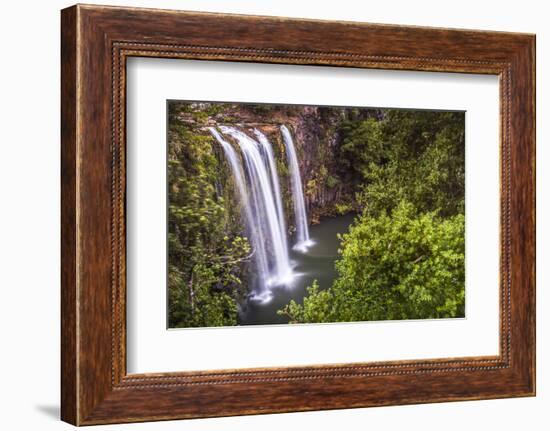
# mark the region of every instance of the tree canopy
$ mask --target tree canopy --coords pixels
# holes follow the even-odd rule
[[[433,213],[418,213],[412,204],[402,201],[389,215],[384,213],[376,217],[361,215],[346,234],[342,235],[341,256],[336,265],[338,277],[329,289],[321,290],[316,282],[310,288],[302,305],[293,301],[280,312],[295,323],[332,322],[345,322],[367,320],[388,320],[454,317],[464,315],[464,216],[460,214],[447,218],[441,218]]]
[[[342,140],[340,148],[342,176],[355,185],[356,199],[362,210],[348,233],[341,236],[341,246],[336,264],[338,275],[332,286],[321,286],[316,282],[308,288],[308,294],[301,304],[293,301],[278,312],[296,323],[439,318],[464,316],[464,187],[464,114],[460,112],[385,110],[379,116],[345,121],[340,130]]]

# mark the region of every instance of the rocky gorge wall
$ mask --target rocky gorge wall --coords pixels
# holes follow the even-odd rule
[[[180,121],[194,129],[195,133],[209,135],[208,127],[217,127],[221,125],[230,125],[239,128],[253,138],[254,127],[264,133],[271,143],[277,162],[277,167],[288,226],[293,230],[293,213],[287,157],[280,126],[285,125],[291,131],[296,149],[304,191],[306,207],[310,224],[317,224],[322,217],[343,214],[355,210],[352,187],[345,179],[346,173],[339,162],[340,150],[342,139],[340,128],[349,113],[349,109],[328,107],[284,105],[260,105],[199,103],[183,104],[177,116]],[[224,156],[214,139],[212,139],[213,148],[222,164]]]

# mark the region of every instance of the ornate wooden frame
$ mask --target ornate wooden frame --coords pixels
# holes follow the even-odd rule
[[[343,408],[535,395],[535,35],[263,17],[79,5],[62,10],[61,42],[62,50],[62,151],[62,342],[61,419],[76,425]],[[125,67],[128,56],[298,64],[494,74],[500,76],[501,136],[501,210],[500,355],[493,357],[446,358],[434,360],[344,364],[324,366],[127,375],[125,361]]]

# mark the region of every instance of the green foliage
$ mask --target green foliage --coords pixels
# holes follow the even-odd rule
[[[275,105],[263,104],[252,104],[250,105],[244,105],[252,112],[257,115],[264,116],[269,114],[278,109],[276,108],[279,108]]]
[[[335,175],[328,175],[327,180],[326,178],[326,183],[329,188],[333,188],[340,184],[341,182],[339,177]]]
[[[444,217],[464,212],[464,113],[458,112],[412,111],[387,109],[381,121],[371,118],[358,122],[348,121],[341,127],[342,143],[340,150],[341,161],[348,179],[356,185],[356,198],[369,214],[376,215],[383,211],[391,211],[402,199],[411,202],[421,212],[436,211]]]
[[[240,235],[240,225],[233,220],[224,197],[217,192],[216,186],[220,179],[221,167],[213,150],[211,136],[201,134],[173,117],[169,125],[168,170],[169,203],[168,212],[168,233],[169,266],[168,270],[169,310],[169,327],[217,326],[238,324],[237,303],[246,293],[246,287],[241,284],[250,251],[248,240]]]
[[[371,118],[361,121],[348,121],[342,124],[340,131],[343,137],[340,149],[340,160],[341,167],[347,175],[346,176],[356,182],[362,181],[364,175],[370,166],[377,166],[383,164],[385,153],[387,152],[385,148],[381,122]]]
[[[443,219],[434,213],[418,213],[412,204],[403,201],[397,205],[390,215],[381,214],[377,217],[362,215],[342,238],[341,257],[336,266],[339,276],[330,289],[321,291],[315,282],[308,290],[308,294],[302,305],[295,302],[290,303],[280,312],[296,323],[440,318],[464,316],[464,216],[461,214]]]
[[[335,207],[337,214],[342,215],[344,215],[352,211],[353,210],[353,206],[349,203],[341,202],[340,203],[336,203]]]
[[[313,285],[307,288],[308,296],[305,297],[303,306],[297,303],[293,300],[281,310],[278,310],[277,314],[286,316],[290,319],[289,323],[300,323],[313,322],[317,323],[322,322],[331,322],[332,309],[331,298],[332,292],[329,290],[320,291],[318,281],[314,280]]]

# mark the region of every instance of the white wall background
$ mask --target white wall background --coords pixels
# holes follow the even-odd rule
[[[71,429],[58,420],[59,402],[59,163],[59,10],[71,4],[66,1],[48,1],[4,2],[0,16],[2,59],[0,70],[0,199],[0,326],[1,330],[0,365],[0,427],[7,430],[36,429],[41,431]],[[376,2],[360,2],[356,0],[321,1],[273,0],[253,1],[237,0],[136,0],[111,2],[106,0],[100,3],[150,7],[372,22],[528,32],[537,33],[537,39],[538,241],[538,320],[538,397],[532,398],[272,415],[98,427],[94,429],[175,430],[229,430],[357,429],[464,430],[486,427],[503,431],[520,429],[545,430],[550,422],[550,334],[548,312],[550,297],[546,292],[549,274],[543,263],[549,259],[550,232],[545,220],[550,217],[550,172],[543,167],[550,161],[550,150],[543,144],[549,139],[550,95],[550,39],[549,14],[542,0],[496,1],[463,0],[451,2],[391,0]]]

